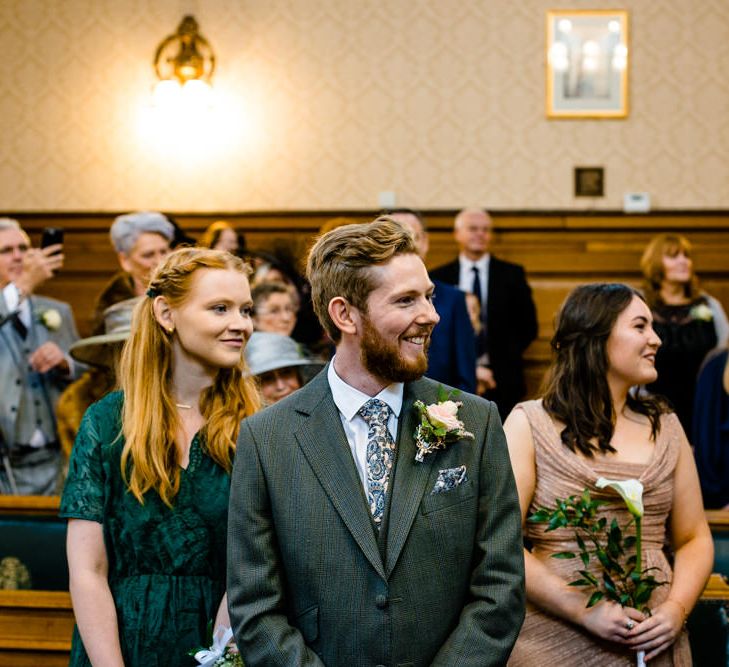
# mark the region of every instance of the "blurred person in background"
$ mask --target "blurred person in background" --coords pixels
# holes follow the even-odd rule
[[[644,278],[643,291],[654,318],[654,328],[662,342],[656,357],[657,380],[647,386],[648,391],[667,397],[676,412],[686,433],[691,434],[694,396],[698,372],[708,353],[718,347],[724,347],[729,339],[729,324],[723,308],[717,300],[700,289],[693,265],[690,242],[684,236],[673,234],[660,234],[652,239],[643,253],[640,264]]]
[[[255,376],[259,384],[262,397],[265,404],[270,405],[290,395],[300,388],[323,367],[324,362],[308,357],[301,346],[290,337],[274,333],[262,332],[254,332],[246,347],[245,354],[251,375]]]
[[[503,421],[516,403],[524,397],[526,390],[523,355],[538,333],[537,313],[524,268],[520,265],[500,259],[491,253],[494,223],[490,215],[482,208],[468,208],[459,212],[454,220],[454,236],[459,248],[458,258],[431,271],[432,278],[459,287],[462,291],[474,294],[480,302],[481,329],[477,339],[477,363],[476,374],[480,395],[496,402]]]
[[[295,292],[293,288],[279,282],[263,282],[255,286],[252,291],[252,296],[254,304],[253,321],[255,331],[275,333],[290,337],[296,325],[298,306]]]
[[[696,389],[694,406],[692,440],[705,508],[729,510],[729,350],[725,349],[710,356],[699,373]]]
[[[99,400],[117,386],[116,371],[122,347],[129,334],[133,308],[144,297],[135,297],[110,306],[104,313],[105,333],[76,341],[70,348],[69,352],[73,359],[87,366],[88,370],[64,390],[59,399],[56,411],[59,442],[66,462],[70,459],[73,444],[85,412],[91,404]]]
[[[253,288],[264,282],[280,282],[294,288],[297,311],[296,323],[292,338],[318,353],[324,350],[328,344],[312,306],[310,285],[302,272],[302,254],[304,250],[303,245],[293,239],[282,238],[275,241],[269,250],[251,253],[255,273],[252,280]]]
[[[78,336],[72,311],[67,303],[33,294],[34,290],[62,266],[63,257],[60,244],[43,249],[31,249],[29,238],[17,221],[0,217],[0,344],[0,493],[31,495],[52,495],[58,492],[61,458],[57,435],[55,408],[62,391],[80,370],[68,356],[69,348]]]
[[[238,237],[234,228],[228,221],[220,220],[209,225],[200,239],[198,245],[201,247],[206,247],[217,250],[223,250],[235,255],[239,249],[239,244]]]
[[[113,304],[144,294],[151,273],[169,252],[175,235],[175,228],[162,213],[149,211],[142,211],[118,216],[110,228],[110,238],[117,255],[121,270],[114,275],[104,287],[95,304],[92,332],[96,335],[104,334],[104,311]]]

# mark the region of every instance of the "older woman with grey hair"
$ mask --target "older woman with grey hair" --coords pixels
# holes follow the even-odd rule
[[[95,306],[93,332],[96,336],[104,331],[103,313],[109,306],[127,299],[143,295],[146,289],[150,273],[170,251],[170,245],[174,237],[174,226],[162,213],[150,211],[142,211],[121,215],[116,218],[110,229],[110,238],[116,252],[121,269],[111,279],[105,286],[97,299]]]

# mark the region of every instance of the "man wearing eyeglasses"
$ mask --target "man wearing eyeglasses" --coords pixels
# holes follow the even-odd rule
[[[0,359],[0,375],[3,379],[0,391],[0,493],[47,495],[57,493],[61,459],[56,435],[55,406],[61,392],[72,378],[74,367],[68,355],[68,349],[78,336],[70,306],[54,299],[32,295],[33,290],[63,265],[61,246],[50,246],[44,249],[32,249],[27,235],[15,220],[0,217]]]

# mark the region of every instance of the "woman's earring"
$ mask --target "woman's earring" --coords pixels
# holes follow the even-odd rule
[[[171,335],[174,331],[174,327],[169,327],[167,330],[168,334],[170,334]]]

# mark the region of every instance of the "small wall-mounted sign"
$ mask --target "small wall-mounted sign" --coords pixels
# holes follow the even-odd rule
[[[645,192],[624,193],[623,204],[623,210],[627,213],[645,213],[649,212],[651,207],[650,194]]]
[[[604,167],[575,167],[574,170],[575,197],[604,197]]]

